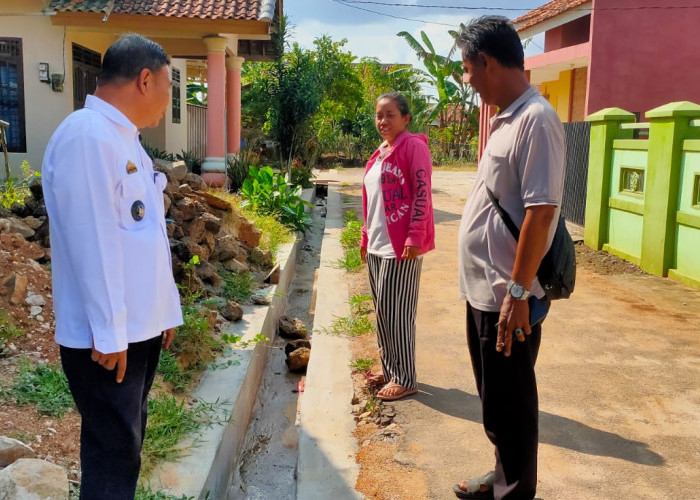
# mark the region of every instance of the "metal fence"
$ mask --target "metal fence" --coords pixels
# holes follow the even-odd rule
[[[583,226],[584,224],[587,188],[587,179],[590,136],[590,122],[570,122],[563,124],[566,136],[567,152],[566,173],[562,206],[562,214],[567,220]]]
[[[188,120],[187,125],[188,129],[187,136],[187,147],[196,157],[202,160],[206,158],[206,125],[207,107],[188,104],[187,106]]]

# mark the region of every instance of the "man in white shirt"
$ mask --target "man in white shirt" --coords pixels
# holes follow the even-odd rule
[[[530,325],[528,296],[542,298],[545,294],[536,277],[540,262],[551,244],[559,217],[563,188],[566,147],[563,128],[557,114],[539,92],[530,86],[524,70],[523,48],[516,31],[505,17],[488,16],[473,21],[463,29],[457,42],[462,52],[465,79],[487,104],[498,106],[499,112],[492,120],[489,140],[479,164],[477,179],[465,206],[458,237],[460,296],[467,301],[467,338],[478,392],[482,402],[484,428],[495,449],[495,470],[481,477],[455,485],[454,491],[458,498],[532,500],[537,482],[538,404],[534,367],[541,338],[541,324]],[[521,231],[517,242],[490,199],[488,189]]]
[[[43,186],[50,223],[54,304],[56,320],[55,338],[60,347],[63,369],[81,417],[81,499],[133,499],[140,468],[140,455],[146,423],[147,398],[157,367],[161,346],[168,348],[174,336],[174,328],[182,323],[179,295],[173,277],[162,192],[167,182],[162,173],[154,173],[152,163],[139,142],[139,129],[158,125],[170,100],[171,84],[168,56],[159,45],[138,35],[124,35],[106,50],[95,96],[88,96],[84,108],[69,115],[55,132],[47,148],[42,169]]]

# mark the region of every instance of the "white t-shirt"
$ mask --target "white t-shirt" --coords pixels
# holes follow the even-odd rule
[[[381,168],[385,154],[380,154],[373,165],[365,176],[364,183],[367,199],[367,219],[366,224],[368,240],[367,251],[371,254],[384,258],[396,258],[389,236],[386,223],[382,190]]]
[[[562,198],[566,155],[566,145],[563,127],[556,113],[547,101],[534,88],[530,88],[508,107],[492,118],[490,137],[479,164],[477,178],[464,208],[458,236],[460,297],[467,300],[476,309],[489,312],[499,311],[506,294],[506,285],[512,274],[517,248],[517,243],[490,201],[486,189],[487,185],[501,205],[518,227],[522,227],[527,207],[539,205],[553,205],[557,207],[549,229],[546,250],[550,246],[557,226]],[[534,296],[542,297],[544,293],[536,277],[532,283],[524,284]]]

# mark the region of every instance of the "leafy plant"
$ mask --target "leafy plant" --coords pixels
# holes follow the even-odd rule
[[[0,311],[0,357],[7,355],[7,346],[10,341],[23,333],[21,329],[14,325],[8,314],[1,310]]]
[[[14,382],[11,393],[18,405],[36,404],[38,410],[43,414],[55,417],[62,417],[67,409],[73,407],[73,401],[66,378],[58,365],[42,365],[32,366],[27,360],[22,360],[19,365],[19,373]]]
[[[241,188],[249,173],[250,167],[255,167],[258,160],[255,156],[250,148],[246,147],[242,147],[238,153],[227,156],[227,175],[230,180],[229,190],[232,192],[236,192]]]
[[[345,335],[349,337],[355,337],[375,332],[375,325],[365,316],[356,316],[351,314],[351,315],[344,317],[337,317],[332,323],[330,328],[325,332],[335,335]]]
[[[250,298],[252,291],[253,277],[251,273],[239,273],[227,272],[222,275],[222,279],[224,282],[223,292],[222,294],[226,299],[238,302],[244,302]]]
[[[186,370],[180,367],[177,358],[172,352],[168,351],[162,350],[159,359],[158,372],[163,376],[163,380],[171,385],[174,392],[180,392],[184,390],[192,380],[193,373],[192,370]]]
[[[352,313],[357,316],[360,316],[368,314],[371,312],[371,307],[367,303],[372,301],[372,297],[370,295],[362,294],[358,294],[352,296],[349,301]]]
[[[197,174],[201,174],[201,168],[203,161],[201,158],[197,157],[193,151],[189,150],[183,150],[178,154],[174,157],[178,160],[184,161],[189,171]]]
[[[339,267],[344,269],[350,273],[354,273],[359,272],[362,268],[363,263],[360,252],[359,248],[352,248],[345,251],[343,258],[337,260],[337,264]]]
[[[356,372],[360,372],[364,373],[370,370],[375,361],[374,359],[366,358],[358,358],[351,362],[351,369]]]
[[[361,241],[361,235],[362,223],[356,219],[356,214],[352,211],[347,211],[344,217],[345,221],[345,226],[340,237],[340,242],[344,251],[344,256],[336,262],[337,264],[348,272],[354,273],[359,271],[362,268],[363,262],[361,258],[359,246]]]
[[[172,495],[158,491],[154,491],[149,487],[145,487],[139,486],[135,494],[134,500],[194,500],[196,497],[183,495],[179,496]]]
[[[27,161],[23,161],[21,166],[22,174],[22,179],[12,177],[5,179],[0,185],[0,204],[5,208],[11,208],[12,204],[18,203],[24,205],[25,198],[31,194],[29,186],[33,180],[41,178],[41,173],[33,170]]]
[[[242,208],[250,206],[256,212],[275,216],[284,224],[303,232],[309,229],[312,221],[305,209],[312,205],[301,198],[302,187],[294,186],[286,182],[283,175],[274,172],[271,167],[267,166],[259,169],[253,167],[249,167],[249,176],[244,182],[240,191],[244,201],[240,204]]]
[[[148,155],[152,160],[159,159],[170,161],[175,161],[175,156],[171,153],[167,153],[166,151],[158,149],[157,147],[152,146],[146,142],[142,142],[142,146]]]

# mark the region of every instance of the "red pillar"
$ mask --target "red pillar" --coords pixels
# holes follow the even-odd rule
[[[232,56],[226,58],[227,80],[227,153],[234,154],[240,152],[241,132],[241,70],[244,60],[242,57]]]
[[[228,40],[222,37],[212,36],[203,39],[207,49],[207,133],[206,159],[202,167],[202,176],[207,183],[213,186],[223,186],[226,180],[225,141],[225,118],[226,114],[225,103],[226,74],[225,53]]]

